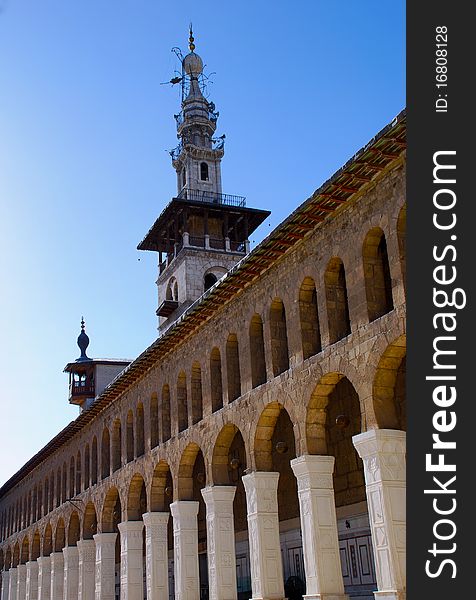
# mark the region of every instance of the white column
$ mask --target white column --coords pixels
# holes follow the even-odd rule
[[[118,524],[121,542],[121,600],[143,600],[143,556],[142,552],[143,544],[143,537],[142,533],[144,525],[142,521],[126,521]]]
[[[406,443],[406,435],[404,431],[378,429],[368,431],[353,437],[353,443],[364,463],[367,499],[376,570],[378,591],[374,595],[380,600],[402,600],[406,598],[406,467],[405,463]]]
[[[78,600],[79,568],[79,559],[77,546],[67,546],[63,548],[64,564],[64,573],[63,596],[63,600]]]
[[[150,512],[142,515],[146,531],[146,571],[147,593],[147,600],[169,600],[168,572],[168,547],[167,528],[169,517],[169,513],[165,512]]]
[[[25,600],[26,596],[26,564],[19,564],[17,568],[17,575],[16,598],[18,600]]]
[[[115,544],[117,533],[101,533],[93,536],[96,546],[96,559],[95,582],[95,596],[96,600],[115,600]]]
[[[9,591],[10,571],[5,569],[2,573],[2,583],[1,596],[1,600],[8,600],[9,598]]]
[[[347,598],[344,589],[339,547],[333,483],[334,456],[306,455],[291,460],[291,466],[297,479],[304,561],[306,580],[306,598],[322,600],[330,599],[335,600]]]
[[[282,563],[280,546],[277,492],[279,473],[275,472],[260,472],[256,471],[242,477],[246,493],[249,537],[252,592],[252,598],[262,600],[281,599],[285,598]]]
[[[40,557],[37,559],[38,565],[38,600],[50,600],[51,592],[51,559],[49,555],[44,557]]]
[[[194,501],[177,501],[170,505],[171,513],[173,518],[174,540],[174,568],[175,590],[175,600],[198,600],[200,595],[198,551],[198,522],[197,518],[199,506],[199,503]]]
[[[11,568],[9,571],[9,581],[8,596],[8,600],[16,600],[17,578],[17,568]]]
[[[96,548],[95,541],[91,539],[89,540],[81,540],[77,541],[79,566],[78,579],[78,600],[94,600],[95,594],[95,570]]]
[[[50,590],[51,600],[63,600],[64,571],[64,557],[62,552],[54,552],[50,555],[51,563],[50,567],[51,573]]]
[[[206,504],[207,542],[207,549],[209,596],[210,600],[237,600],[237,595],[235,541],[233,515],[233,500],[235,495],[236,487],[232,486],[209,486],[202,489],[201,492]]]
[[[38,600],[38,564],[36,560],[34,561],[28,561],[26,564],[26,600]]]

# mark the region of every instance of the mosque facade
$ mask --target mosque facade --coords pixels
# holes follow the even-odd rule
[[[246,199],[222,192],[221,170],[225,138],[214,138],[219,113],[202,92],[203,63],[190,36],[190,51],[181,61],[182,107],[176,118],[179,145],[171,154],[177,180],[177,194],[164,209],[137,248],[158,253],[158,339],[134,360],[90,359],[87,354],[89,341],[84,322],[78,340],[81,356],[64,367],[69,376],[69,401],[79,406],[79,415],[0,488],[0,600],[207,600],[358,599],[402,600],[406,597],[405,558],[406,305],[405,300],[405,115],[403,111],[250,252],[249,237],[270,212],[246,206]]]

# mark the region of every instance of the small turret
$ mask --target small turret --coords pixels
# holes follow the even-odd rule
[[[78,405],[81,411],[87,408],[93,403],[95,399],[105,388],[132,360],[122,359],[91,359],[85,354],[90,342],[89,338],[85,331],[85,326],[84,317],[81,318],[81,330],[77,340],[77,344],[80,350],[80,356],[73,362],[66,365],[64,372],[69,372],[69,403]]]

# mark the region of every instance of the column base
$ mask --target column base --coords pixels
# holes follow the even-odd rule
[[[345,594],[318,593],[318,594],[303,595],[303,600],[349,600],[349,595]]]
[[[376,600],[406,600],[406,591],[387,590],[389,591],[375,591],[374,596]]]

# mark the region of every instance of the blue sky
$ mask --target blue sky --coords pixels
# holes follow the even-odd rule
[[[176,180],[167,151],[177,144],[173,114],[179,111],[179,89],[165,84],[178,66],[171,47],[187,48],[188,24],[193,21],[196,47],[213,79],[208,92],[220,112],[217,134],[227,134],[222,171],[224,192],[245,195],[249,206],[272,210],[272,215],[253,236],[253,247],[405,106],[405,26],[404,1],[340,0],[208,2],[143,0],[0,0],[0,378],[0,485],[79,413],[68,403],[65,364],[80,354],[75,342],[83,313],[91,343],[87,354],[96,357],[134,358],[156,338],[156,255],[136,251],[136,246],[175,191]]]

